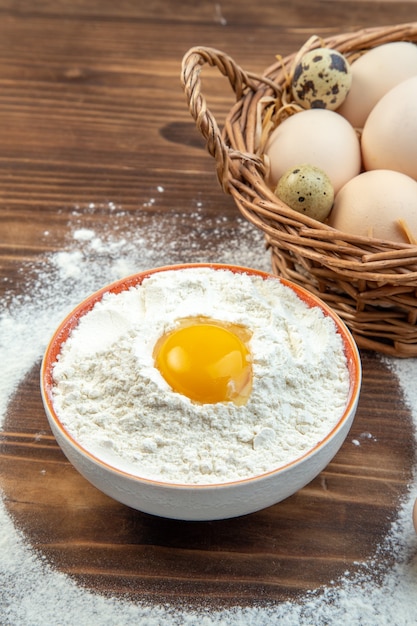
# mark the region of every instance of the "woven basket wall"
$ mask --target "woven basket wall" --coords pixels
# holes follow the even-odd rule
[[[330,305],[347,324],[360,347],[399,357],[417,356],[417,246],[349,235],[293,211],[276,197],[266,183],[267,168],[259,147],[260,129],[271,104],[284,102],[287,77],[294,60],[302,51],[322,45],[339,50],[350,60],[369,49],[381,44],[394,41],[409,41],[417,43],[417,22],[386,27],[367,29],[323,39],[313,39],[298,51],[274,64],[261,76],[243,70],[226,53],[210,48],[194,47],[184,56],[181,78],[191,114],[205,139],[209,153],[214,157],[218,178],[225,192],[231,194],[243,216],[263,231],[271,251],[274,272],[308,289]],[[236,103],[229,113],[221,130],[209,109],[201,89],[201,69],[206,64],[216,67],[229,81],[236,95]]]

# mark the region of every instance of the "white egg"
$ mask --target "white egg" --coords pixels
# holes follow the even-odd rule
[[[329,220],[330,225],[343,232],[361,236],[369,236],[396,242],[411,243],[405,233],[404,226],[406,226],[413,237],[417,240],[417,182],[405,174],[388,170],[376,170],[362,173],[346,183],[336,196]]]
[[[350,179],[357,175],[361,168],[361,157],[359,140],[355,131],[345,118],[335,112],[325,109],[308,109],[295,114],[287,118],[272,132],[266,145],[265,154],[270,169],[269,180],[271,187],[275,189],[279,179],[288,169],[303,163],[307,163],[323,170],[330,178],[335,193]]]
[[[383,169],[389,169],[401,172],[417,180],[417,75],[401,83],[388,92],[377,104],[371,112],[364,126],[361,141],[363,163],[366,170]]]
[[[351,64],[352,83],[349,92],[341,106],[337,111],[342,115],[356,128],[363,128],[367,117],[378,101],[391,89],[401,82],[417,74],[417,45],[410,42],[390,42],[376,47],[366,52]]]

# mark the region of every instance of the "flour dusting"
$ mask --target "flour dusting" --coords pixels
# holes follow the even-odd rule
[[[174,609],[167,605],[160,606],[148,601],[130,602],[117,598],[108,598],[81,588],[65,575],[52,569],[42,556],[34,551],[14,525],[3,502],[0,503],[0,626],[90,626],[98,623],[102,626],[140,624],[144,626],[249,626],[337,626],[347,624],[354,626],[416,626],[417,546],[411,520],[412,503],[417,494],[415,479],[389,533],[380,547],[382,565],[370,560],[326,587],[307,593],[296,602],[271,603],[253,608],[240,607],[214,612]],[[7,365],[0,378],[0,414],[3,422],[9,401],[28,371],[39,362],[52,332],[64,316],[87,295],[113,280],[140,270],[167,264],[193,261],[234,263],[269,270],[269,256],[263,250],[262,237],[244,222],[239,222],[226,246],[216,236],[216,222],[213,226],[209,245],[204,245],[204,229],[198,228],[204,216],[196,202],[193,231],[186,237],[179,231],[174,244],[167,249],[160,246],[160,227],[175,229],[175,224],[183,218],[180,214],[161,219],[151,218],[141,224],[114,205],[106,207],[112,214],[113,223],[99,233],[90,228],[87,214],[98,209],[93,206],[75,208],[68,230],[67,244],[63,250],[50,254],[22,267],[19,289],[10,281],[0,309],[0,360]],[[414,421],[417,426],[417,359],[401,361],[386,358],[386,362],[399,379]],[[395,564],[385,571],[383,565],[386,552],[395,556]]]

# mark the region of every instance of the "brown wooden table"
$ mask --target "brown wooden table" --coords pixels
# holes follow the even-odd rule
[[[280,55],[295,51],[313,34],[325,36],[366,27],[417,20],[417,2],[354,0],[267,1],[260,3],[236,0],[214,3],[161,1],[63,0],[59,2],[0,0],[0,288],[5,306],[28,289],[24,268],[42,266],[46,255],[68,248],[68,223],[109,235],[112,227],[143,230],[160,219],[161,228],[153,243],[163,259],[216,261],[216,251],[224,241],[239,251],[239,260],[245,260],[245,252],[234,239],[242,230],[234,203],[219,189],[214,166],[189,115],[180,83],[181,58],[194,45],[209,45],[229,53],[245,69],[260,73]],[[70,466],[53,439],[45,418],[38,386],[40,356],[9,403],[0,444],[0,484],[12,522],[48,562],[89,590],[140,599],[180,601],[217,608],[227,605],[286,600],[334,580],[358,561],[371,558],[392,522],[411,476],[414,450],[410,415],[403,402],[397,380],[380,357],[363,352],[363,390],[356,421],[338,456],[314,482],[284,502],[250,516],[220,522],[190,523],[155,518],[120,505],[94,489]],[[232,104],[232,94],[223,79],[207,73],[212,108],[221,120]],[[248,265],[254,257],[248,250]]]

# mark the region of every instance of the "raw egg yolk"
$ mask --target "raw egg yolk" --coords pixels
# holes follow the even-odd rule
[[[252,382],[251,354],[247,344],[251,335],[245,328],[239,325],[224,323],[208,318],[197,317],[181,320],[179,327],[163,335],[156,344],[154,352],[155,365],[173,390],[199,403],[214,403],[232,401],[240,406],[246,402],[250,393]]]

